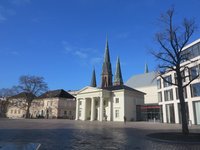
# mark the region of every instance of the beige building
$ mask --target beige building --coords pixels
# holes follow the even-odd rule
[[[49,91],[45,93],[33,100],[30,110],[31,116],[33,118],[62,118],[71,119],[75,119],[75,110],[76,104],[75,99],[72,95],[62,89],[60,90]]]
[[[12,119],[19,118],[25,118],[27,107],[27,105],[26,101],[27,97],[31,96],[36,97],[33,95],[29,93],[23,92],[21,93],[20,93],[16,95],[12,96],[8,98],[8,102],[9,102],[6,115],[9,118],[14,118]]]

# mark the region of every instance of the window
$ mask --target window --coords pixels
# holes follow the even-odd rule
[[[20,110],[18,110],[18,114],[20,114]]]
[[[195,79],[199,74],[199,66],[195,66],[191,68],[190,69],[190,80]]]
[[[158,92],[158,102],[162,102],[162,92]]]
[[[68,114],[67,113],[67,111],[64,111],[64,115]]]
[[[164,91],[164,95],[165,101],[169,101],[173,100],[173,92],[171,88],[170,90],[168,90]]]
[[[161,79],[158,79],[157,82],[157,88],[160,89],[161,89]]]
[[[115,118],[119,118],[119,110],[115,110]]]
[[[14,111],[14,114],[18,113],[17,112],[16,108]]]
[[[115,98],[115,103],[119,103],[119,98]]]
[[[172,80],[171,75],[163,78],[167,81],[169,81],[167,82],[164,81],[164,87],[167,87],[172,85],[169,83],[168,82],[172,82]]]
[[[13,112],[13,110],[11,110],[11,115]]]
[[[197,84],[191,84],[191,97],[195,97],[200,96],[200,83],[195,83]]]
[[[187,98],[187,91],[185,87],[183,90],[183,94],[184,98]],[[176,99],[179,99],[178,88],[176,88]]]

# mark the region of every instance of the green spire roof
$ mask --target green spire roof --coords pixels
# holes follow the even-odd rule
[[[145,73],[149,73],[148,66],[145,62]]]
[[[93,69],[92,78],[90,86],[92,87],[96,87],[97,86],[96,83],[96,78],[95,69]]]
[[[114,80],[114,85],[123,85],[123,82],[121,70],[119,57],[118,56],[116,66],[116,70]]]
[[[103,63],[102,74],[106,75],[104,74],[106,74],[109,75],[107,74],[112,75],[112,72],[110,60],[109,48],[108,43],[108,39],[106,39],[106,43],[104,57],[104,62]]]
[[[109,50],[108,39],[106,37],[106,43],[104,57],[104,62],[110,62],[110,57]]]

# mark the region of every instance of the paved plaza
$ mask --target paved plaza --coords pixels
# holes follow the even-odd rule
[[[55,150],[59,149],[86,150],[106,149],[111,150],[115,150],[119,149],[126,150],[168,150],[200,150],[200,144],[177,144],[152,141],[145,136],[150,133],[161,132],[174,132],[181,131],[181,126],[178,124],[169,124],[146,122],[128,122],[125,124],[121,122],[98,122],[82,121],[66,120],[34,119],[21,119],[17,120],[5,119],[0,119],[0,145],[7,144],[7,145],[12,144],[20,145],[21,144],[29,144],[29,146],[33,143],[41,145],[39,150]],[[191,132],[200,132],[200,126],[193,126],[189,127]],[[0,150],[4,149],[0,146]]]

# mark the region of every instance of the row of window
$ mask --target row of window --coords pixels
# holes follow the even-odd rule
[[[189,71],[189,79],[192,80],[197,78],[198,76],[199,78],[200,72],[200,65],[196,65],[196,66],[190,68]],[[163,87],[167,87],[172,85],[169,83],[172,83],[172,76],[170,75],[165,77],[164,78],[163,83]],[[158,79],[157,82],[157,88],[159,89],[163,88],[162,87],[161,79]],[[181,74],[183,78],[183,81],[181,82],[185,82],[186,78],[185,80],[185,72],[183,71],[182,70]],[[177,83],[177,76],[178,75],[174,74],[174,79],[176,85]]]
[[[108,106],[108,101],[103,101],[104,106]],[[119,98],[115,98],[115,102],[116,104],[119,103]],[[99,104],[99,102],[97,101],[95,101],[95,106],[98,106]],[[82,101],[79,101],[79,105],[82,105]]]
[[[186,61],[196,57],[200,55],[200,43],[198,43],[194,45],[183,51],[182,52],[183,61]]]
[[[196,97],[200,96],[200,83],[194,83],[196,84],[192,84],[190,85],[191,93],[191,97]],[[171,89],[167,90],[165,90],[164,93],[164,101],[168,101],[174,100],[173,94],[173,90]],[[162,92],[158,92],[158,101],[161,102],[163,101],[162,98]],[[189,97],[187,95],[187,91],[185,87],[183,90],[184,98],[185,98]],[[178,88],[176,88],[176,99],[179,99]]]
[[[13,110],[11,108],[10,113],[13,114],[20,114],[22,112],[19,110],[15,110],[17,109]]]

